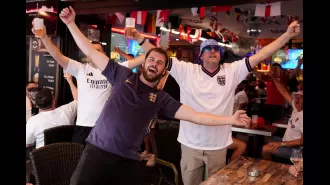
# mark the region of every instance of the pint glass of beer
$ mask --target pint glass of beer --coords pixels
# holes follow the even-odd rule
[[[44,35],[44,19],[38,18],[34,18],[33,23],[33,27],[35,35],[35,37],[40,37],[38,38],[42,37],[43,33]]]
[[[35,55],[35,67],[39,67],[39,55],[37,55],[39,54]]]
[[[33,81],[37,84],[38,84],[39,78],[39,73],[35,73],[33,77]]]
[[[135,27],[135,18],[129,17],[127,17],[126,20],[125,32],[125,36],[132,39],[134,36],[132,32],[132,31]]]

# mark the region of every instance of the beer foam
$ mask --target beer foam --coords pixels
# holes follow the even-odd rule
[[[34,18],[33,23],[33,25],[35,29],[39,29],[43,28],[44,24],[44,19],[38,18]]]

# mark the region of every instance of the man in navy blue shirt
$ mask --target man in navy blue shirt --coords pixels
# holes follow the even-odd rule
[[[157,90],[155,86],[157,82],[165,72],[168,61],[167,53],[163,49],[155,48],[151,50],[146,54],[145,61],[142,65],[143,69],[141,74],[134,73],[129,69],[120,65],[95,49],[89,41],[80,31],[74,21],[75,15],[74,11],[71,7],[63,9],[60,15],[61,20],[67,25],[78,46],[92,61],[113,86],[112,92],[102,111],[102,112],[87,140],[86,146],[76,169],[71,179],[71,185],[102,185],[117,184],[138,185],[143,184],[142,167],[138,153],[143,137],[144,132],[150,121],[156,114],[161,114],[169,118],[173,118],[185,120],[198,124],[214,126],[221,125],[237,125],[244,126],[249,120],[244,111],[238,111],[233,116],[227,117],[216,116],[205,113],[197,112],[175,100],[165,92]]]

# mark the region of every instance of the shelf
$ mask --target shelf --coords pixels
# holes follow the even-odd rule
[[[259,72],[264,72],[265,73],[271,71],[269,70],[256,70]]]

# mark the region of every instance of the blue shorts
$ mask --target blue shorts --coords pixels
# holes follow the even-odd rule
[[[292,149],[294,148],[288,147],[280,147],[276,149],[277,150],[273,152],[273,156],[274,155],[281,158],[290,159],[292,153]],[[275,142],[281,142],[283,141],[281,137],[273,136],[270,137],[266,139],[266,143]]]

